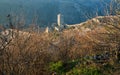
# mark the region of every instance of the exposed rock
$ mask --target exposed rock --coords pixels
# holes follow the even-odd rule
[[[34,35],[28,32],[18,30],[14,29],[7,29],[4,31],[0,32],[0,36],[1,40],[3,40],[7,42],[10,40],[14,40],[13,39],[18,37],[27,38],[31,36],[32,35]]]
[[[49,33],[49,27],[46,27],[45,32],[45,33]]]

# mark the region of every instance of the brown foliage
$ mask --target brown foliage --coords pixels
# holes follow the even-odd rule
[[[50,73],[48,71],[48,64],[51,62],[55,62],[60,60],[64,62],[71,60],[78,59],[79,59],[86,56],[93,56],[97,54],[104,54],[107,52],[110,54],[109,59],[110,57],[109,61],[114,61],[115,64],[115,62],[120,60],[120,40],[119,25],[117,26],[113,25],[117,23],[112,24],[110,23],[106,23],[106,26],[105,24],[102,26],[94,28],[90,31],[87,31],[83,32],[79,29],[75,29],[63,30],[62,32],[58,32],[54,31],[47,34],[47,33],[27,32],[13,29],[11,30],[11,34],[5,35],[1,34],[0,37],[0,74],[3,75],[46,75],[50,75]]]

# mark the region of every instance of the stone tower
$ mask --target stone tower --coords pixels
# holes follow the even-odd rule
[[[57,23],[60,28],[64,23],[63,16],[64,15],[59,14],[57,16]]]

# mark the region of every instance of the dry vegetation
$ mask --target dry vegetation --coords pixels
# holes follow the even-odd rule
[[[89,28],[89,31],[85,31],[80,29],[82,27],[78,27],[78,29],[66,29],[61,32],[54,31],[49,33],[45,33],[41,32],[38,33],[33,31],[27,32],[29,31],[14,29],[7,29],[2,31],[0,35],[0,75],[51,75],[55,73],[57,73],[57,75],[119,75],[120,69],[119,65],[120,61],[120,21],[119,17],[115,16],[117,17],[105,17],[101,19],[99,19],[100,23],[95,23],[91,21],[87,23],[83,26],[85,30],[86,29]]]

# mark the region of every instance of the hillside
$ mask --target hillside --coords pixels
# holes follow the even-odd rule
[[[3,75],[1,74],[10,75],[8,74],[19,75],[23,74],[26,75],[50,75],[54,74],[63,75],[119,75],[120,69],[119,65],[120,59],[120,17],[119,15],[117,16],[99,16],[82,23],[76,25],[72,25],[68,26],[68,28],[60,32],[56,31],[53,31],[48,33],[32,31],[32,29],[30,28],[21,30],[17,29],[7,29],[0,32],[0,74]]]
[[[119,15],[117,16],[99,16],[91,19],[85,22],[79,23],[81,24],[67,25],[68,29],[73,30],[80,30],[82,32],[89,32],[97,30],[97,31],[102,33],[103,31],[103,33],[111,31],[110,29],[116,29],[114,28],[119,29],[120,27],[119,23],[120,23],[119,21],[120,17]]]
[[[0,18],[2,18],[2,20],[0,20],[0,21],[2,24],[6,24],[6,16],[9,14],[13,15],[14,19],[15,19],[16,16],[21,18],[22,16],[22,19],[25,19],[27,24],[30,24],[32,20],[36,17],[37,21],[36,21],[39,26],[43,27],[50,26],[54,23],[56,23],[57,19],[57,14],[62,13],[60,14],[64,15],[64,19],[66,24],[74,24],[82,22],[97,15],[106,15],[110,13],[105,13],[105,11],[103,10],[110,11],[108,10],[107,10],[106,6],[109,5],[109,4],[111,0],[93,0],[95,1],[91,0],[46,0],[48,1],[44,0],[26,0],[28,1],[20,0],[10,0],[12,1],[6,0],[0,0],[0,7],[2,10],[0,12]]]

